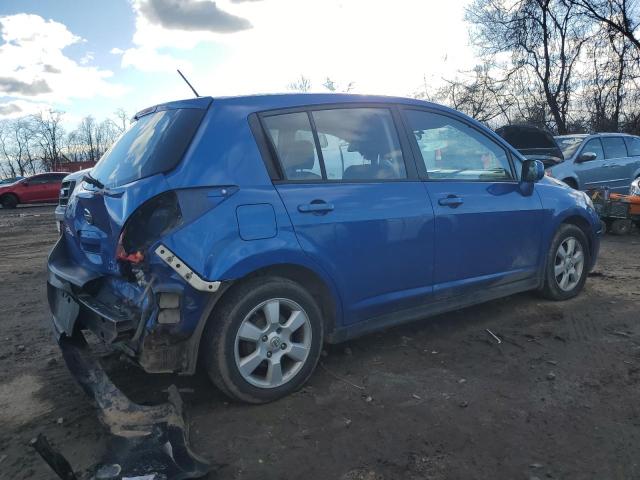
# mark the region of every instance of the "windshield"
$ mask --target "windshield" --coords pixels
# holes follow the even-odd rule
[[[563,153],[564,158],[567,159],[573,156],[584,140],[585,137],[580,136],[559,136],[555,138]]]
[[[160,111],[142,117],[123,133],[120,137],[102,157],[91,172],[92,176],[101,182],[107,187],[116,187],[146,177],[173,169],[180,161],[204,114],[205,110],[195,109],[177,109]]]

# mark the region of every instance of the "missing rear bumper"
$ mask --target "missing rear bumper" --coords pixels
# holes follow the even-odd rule
[[[189,445],[188,425],[183,416],[183,404],[175,385],[169,388],[168,403],[150,406],[140,405],[132,402],[115,386],[99,363],[92,357],[86,344],[82,338],[70,338],[63,335],[58,342],[69,370],[86,393],[96,404],[100,421],[106,426],[111,435],[108,450],[102,459],[101,465],[118,465],[120,474],[119,478],[142,476],[147,475],[151,478],[165,478],[169,480],[179,480],[203,477],[211,470],[211,465],[192,451]]]

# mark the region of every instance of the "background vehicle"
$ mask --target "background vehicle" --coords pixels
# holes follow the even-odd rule
[[[312,373],[324,341],[337,342],[383,328],[522,291],[538,289],[548,298],[562,300],[578,295],[598,254],[600,222],[587,195],[545,175],[542,162],[525,159],[490,129],[454,110],[413,99],[349,95],[293,94],[212,99],[204,97],[156,106],[137,114],[136,121],[73,192],[65,213],[63,234],[49,257],[48,295],[57,335],[76,336],[86,328],[133,357],[146,371],[193,373],[199,357],[216,386],[233,398],[255,403],[274,400],[300,387]]]
[[[568,184],[573,188],[584,190],[608,187],[611,191],[619,193],[627,193],[630,183],[636,178],[640,176],[640,137],[615,133],[600,133],[591,135],[571,135],[555,137],[564,154],[565,161],[547,170],[548,174]]]
[[[58,172],[49,172],[28,177],[10,185],[0,186],[0,204],[5,208],[14,208],[19,204],[57,202],[62,180],[67,174]]]
[[[528,125],[506,125],[496,129],[496,133],[506,140],[506,141],[520,152],[526,159],[539,160],[544,164],[545,168],[550,168],[560,163],[565,159],[562,151],[551,133],[534,126]]]
[[[90,169],[84,169],[68,174],[63,178],[59,192],[58,204],[55,210],[55,218],[58,230],[61,231],[60,226],[64,220],[64,216],[68,201],[77,184],[81,181],[84,175],[90,171]]]
[[[12,184],[24,178],[25,177],[20,176],[16,176],[16,177],[5,178],[5,179],[0,180],[0,185]]]

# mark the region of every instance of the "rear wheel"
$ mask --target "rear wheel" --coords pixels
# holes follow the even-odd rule
[[[627,219],[614,219],[610,224],[609,229],[611,234],[618,235],[627,235],[631,230],[632,224],[631,220]]]
[[[542,293],[546,298],[554,300],[565,300],[576,296],[582,289],[586,280],[588,267],[590,258],[587,239],[581,229],[574,225],[563,224],[556,233],[547,256],[545,282]]]
[[[210,377],[216,386],[231,398],[250,403],[265,403],[275,400],[295,391],[307,381],[314,369],[320,354],[323,338],[323,326],[320,310],[312,296],[298,284],[287,279],[275,277],[266,278],[262,277],[251,280],[228,293],[209,320],[202,345],[206,367]]]
[[[4,208],[12,209],[17,207],[18,203],[18,198],[13,194],[5,194],[0,200],[0,202]]]

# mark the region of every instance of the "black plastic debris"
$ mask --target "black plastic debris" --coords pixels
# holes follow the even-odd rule
[[[57,451],[53,449],[44,435],[40,434],[29,443],[40,455],[50,467],[61,479],[68,480],[78,480],[71,466],[64,456]]]
[[[108,428],[111,435],[106,453],[100,464],[93,468],[95,480],[124,480],[131,477],[142,477],[151,480],[178,480],[199,478],[211,471],[211,465],[190,450],[188,439],[188,428],[183,416],[183,403],[176,387],[172,385],[168,390],[169,396],[167,403],[150,406],[136,404],[130,400],[115,386],[97,360],[92,357],[83,338],[73,339],[63,336],[60,340],[60,347],[69,370],[96,405],[100,421]],[[65,470],[64,464],[69,465],[60,454],[52,451],[45,438],[40,436],[40,447],[33,445],[61,479],[70,480],[77,478],[68,476],[71,469]]]

